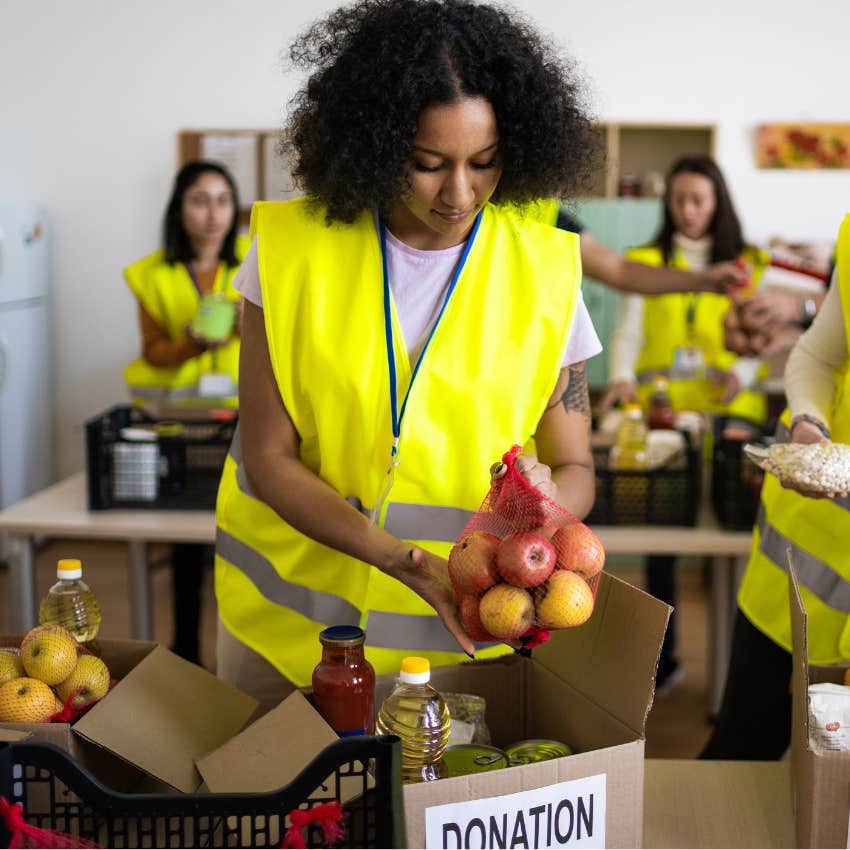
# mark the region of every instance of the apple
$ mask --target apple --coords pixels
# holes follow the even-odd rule
[[[23,666],[19,652],[12,649],[4,649],[0,651],[0,684],[26,675]]]
[[[110,674],[106,664],[99,657],[89,654],[80,654],[74,669],[68,677],[56,686],[56,693],[64,705],[72,694],[74,695],[70,705],[75,709],[80,709],[100,700],[109,690]]]
[[[574,571],[555,570],[545,584],[535,589],[535,611],[539,626],[544,629],[559,629],[576,627],[586,622],[592,614],[594,603],[593,593],[584,578]]]
[[[479,609],[481,624],[485,630],[499,640],[514,640],[526,633],[533,624],[535,613],[533,600],[527,590],[507,584],[498,584],[487,591],[481,599]]]
[[[78,651],[78,643],[72,634],[61,626],[50,625],[36,627],[26,634],[21,644],[21,657],[27,676],[40,680],[48,685],[57,685],[70,675],[77,663]]]
[[[498,574],[496,570],[496,554],[501,542],[497,536],[482,531],[474,531],[454,545],[449,555],[448,564],[449,576],[457,594],[462,595],[479,593],[493,586],[498,580]]]
[[[479,607],[481,602],[477,596],[461,596],[459,603],[459,611],[464,628],[469,636],[473,641],[492,643],[499,640],[486,631],[481,623]]]
[[[25,723],[35,723],[46,722],[63,707],[50,687],[42,681],[27,677],[21,677],[7,682],[0,686],[0,722]]]
[[[601,572],[605,562],[605,551],[598,536],[587,526],[579,521],[557,529],[551,540],[557,552],[557,566],[561,569],[577,572],[585,578],[589,579]]]
[[[538,586],[547,579],[555,567],[556,561],[556,551],[551,541],[532,531],[505,536],[497,552],[496,565],[499,573],[505,581],[517,587],[525,588]]]

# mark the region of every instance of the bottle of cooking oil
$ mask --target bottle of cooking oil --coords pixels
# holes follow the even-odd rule
[[[430,684],[430,665],[428,659],[417,657],[403,658],[398,684],[384,701],[378,714],[376,725],[376,734],[391,734],[400,736],[402,744],[402,765],[403,781],[409,783],[439,779],[438,764],[447,745],[450,732],[450,715],[444,699]]]
[[[101,621],[101,614],[98,601],[86,583],[82,581],[82,568],[81,561],[76,559],[63,559],[58,561],[57,568],[58,581],[52,586],[42,600],[39,611],[39,624],[44,625],[59,625],[70,631],[81,644],[92,641],[98,632]]]
[[[616,469],[645,469],[647,465],[647,429],[640,406],[636,404],[627,404],[624,409],[624,414],[616,434],[615,444],[611,450],[611,458],[612,466]]]

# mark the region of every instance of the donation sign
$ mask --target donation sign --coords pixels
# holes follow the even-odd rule
[[[463,848],[605,848],[606,792],[606,774],[600,774],[582,779],[555,784],[532,790],[471,801],[434,806],[426,809],[426,848],[443,848],[447,850],[459,850]]]

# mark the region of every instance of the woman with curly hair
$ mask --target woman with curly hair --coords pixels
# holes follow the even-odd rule
[[[457,0],[360,0],[314,25],[292,47],[292,57],[313,72],[295,101],[289,136],[294,170],[306,196],[289,202],[256,204],[252,220],[253,243],[236,283],[246,299],[240,369],[240,428],[223,473],[217,509],[216,589],[219,607],[218,675],[273,707],[293,685],[307,685],[319,656],[318,634],[328,623],[363,626],[368,656],[378,673],[397,670],[404,655],[426,655],[434,665],[454,663],[477,652],[459,619],[444,559],[488,489],[490,463],[516,442],[535,441],[517,464],[525,479],[581,518],[593,502],[594,484],[585,360],[601,349],[579,294],[581,271],[577,236],[535,221],[535,201],[571,195],[590,168],[595,138],[573,72],[523,20],[498,8]],[[479,651],[484,657],[510,650],[490,644]]]

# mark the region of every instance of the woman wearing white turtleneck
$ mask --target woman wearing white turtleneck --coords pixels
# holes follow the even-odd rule
[[[674,408],[735,415],[759,422],[766,416],[765,397],[750,391],[760,367],[760,361],[736,357],[724,347],[723,318],[732,303],[726,296],[712,293],[693,293],[656,296],[627,296],[622,300],[618,325],[610,342],[610,387],[603,401],[603,408],[627,399],[648,402],[654,376],[663,375],[669,379],[669,391]],[[689,155],[675,162],[668,175],[664,219],[657,235],[651,244],[627,252],[626,258],[651,265],[700,270],[720,261],[740,261],[749,267],[755,284],[769,258],[746,244],[723,177],[715,162],[705,155]],[[674,557],[649,555],[647,562],[647,586],[650,593],[670,604],[675,604]],[[681,679],[682,674],[675,656],[675,620],[672,615],[659,662],[656,695],[662,695]]]

